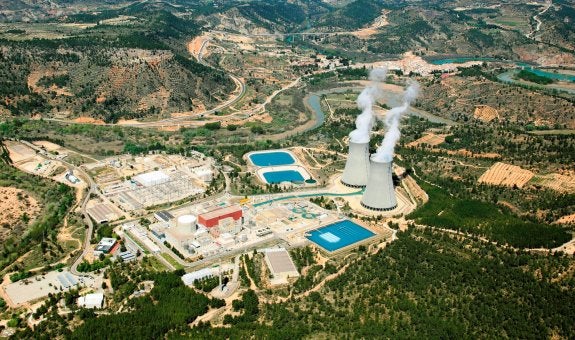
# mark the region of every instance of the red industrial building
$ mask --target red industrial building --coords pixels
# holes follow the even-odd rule
[[[231,217],[236,221],[242,218],[242,210],[240,206],[236,205],[214,210],[198,215],[198,223],[203,225],[209,228],[219,225],[220,220]]]

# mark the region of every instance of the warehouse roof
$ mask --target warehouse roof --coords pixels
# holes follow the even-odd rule
[[[265,251],[266,259],[271,271],[273,276],[275,277],[279,275],[299,276],[297,269],[292,260],[287,250],[283,248],[277,248],[275,249],[269,249]]]
[[[157,219],[164,222],[168,222],[174,218],[174,216],[170,213],[166,211],[159,211],[154,214],[154,215]]]
[[[199,215],[200,216],[205,219],[210,219],[220,217],[220,216],[236,212],[242,210],[240,206],[236,205],[232,205],[234,206],[230,206],[210,211]]]

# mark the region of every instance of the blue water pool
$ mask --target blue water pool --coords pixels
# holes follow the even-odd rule
[[[249,157],[253,164],[257,166],[271,166],[286,165],[290,165],[295,163],[295,159],[288,153],[283,151],[275,151],[273,152],[255,153],[250,155]]]
[[[273,184],[280,183],[285,181],[292,182],[298,182],[305,181],[301,174],[297,171],[293,170],[284,170],[280,171],[267,172],[263,174],[265,179],[269,184]]]
[[[305,237],[327,250],[331,252],[361,241],[375,235],[374,233],[349,220],[345,220],[311,231]]]

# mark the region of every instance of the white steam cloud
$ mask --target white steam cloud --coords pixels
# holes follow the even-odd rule
[[[386,113],[384,121],[387,128],[387,131],[382,142],[381,146],[377,149],[376,153],[372,155],[371,160],[379,162],[391,162],[393,158],[395,146],[400,137],[399,123],[403,115],[408,109],[410,104],[415,100],[418,95],[420,86],[416,81],[410,81],[403,95],[403,101],[402,105],[392,108]]]
[[[374,121],[373,106],[378,99],[381,98],[382,92],[379,86],[386,78],[387,72],[387,68],[378,68],[370,71],[369,78],[371,82],[360,94],[357,99],[358,108],[362,110],[361,114],[356,119],[356,129],[349,134],[351,142],[358,143],[368,143],[370,140],[370,133],[372,129]]]

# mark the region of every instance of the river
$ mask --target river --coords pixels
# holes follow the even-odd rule
[[[322,125],[325,121],[325,114],[322,110],[320,101],[322,95],[333,93],[341,93],[351,91],[358,94],[365,88],[358,86],[348,86],[346,87],[342,87],[319,91],[309,94],[305,99],[308,108],[310,108],[314,114],[316,120],[314,125],[310,128],[308,130],[314,129]],[[408,114],[426,119],[434,123],[438,123],[448,125],[458,125],[459,123],[430,113],[416,108],[410,107],[408,111]],[[402,104],[402,92],[383,91],[381,102],[383,102],[390,107],[395,107]]]

